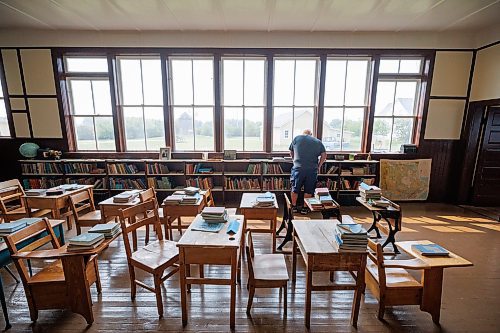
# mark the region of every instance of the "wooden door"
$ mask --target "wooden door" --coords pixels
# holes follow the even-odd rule
[[[482,135],[482,142],[479,151],[473,185],[473,191],[472,200],[474,205],[496,206],[500,205],[500,107],[488,107],[486,122]]]

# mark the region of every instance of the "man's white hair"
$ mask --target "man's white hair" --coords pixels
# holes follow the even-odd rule
[[[305,129],[303,132],[304,135],[312,135],[312,131],[309,129]]]

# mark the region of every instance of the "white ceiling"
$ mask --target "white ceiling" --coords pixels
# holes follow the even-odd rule
[[[110,30],[143,31],[156,30],[179,31],[346,31],[387,31],[391,32],[410,31],[478,31],[500,22],[500,0],[0,0],[0,29],[88,30],[103,31]]]

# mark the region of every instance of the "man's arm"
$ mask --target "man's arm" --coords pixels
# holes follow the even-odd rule
[[[293,161],[294,157],[294,151],[292,150],[290,150],[290,155]]]
[[[327,156],[326,152],[322,152],[320,156],[320,158],[318,166],[318,173],[320,173],[321,168],[323,164],[326,160]]]

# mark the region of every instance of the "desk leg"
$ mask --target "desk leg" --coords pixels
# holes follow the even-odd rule
[[[272,253],[276,253],[276,233],[277,219],[276,217],[271,220],[272,238]]]
[[[293,232],[292,241],[293,241],[292,248],[292,281],[295,285],[296,280],[297,258],[297,244],[296,239],[295,232]]]
[[[389,233],[387,238],[382,247],[383,248],[390,243],[392,244],[395,255],[400,253],[395,243],[395,235],[397,232],[397,230],[393,228],[392,227],[389,220],[385,219],[387,221],[389,229]]]
[[[443,267],[438,267],[424,270],[424,273],[422,279],[423,288],[422,303],[420,307],[422,311],[425,311],[431,314],[434,323],[439,324],[440,316],[440,311],[442,291],[443,277]]]
[[[180,268],[179,272],[180,276],[180,286],[181,300],[182,322],[182,323],[184,327],[187,323],[187,299],[186,290],[186,269],[184,261],[184,249],[180,248],[179,255],[179,260]]]
[[[364,255],[362,259],[361,265],[357,273],[356,280],[356,288],[354,294],[354,299],[351,312],[351,325],[357,326],[358,317],[359,313],[361,296],[363,292],[364,288],[365,280],[365,276],[366,260],[368,259]]]
[[[292,240],[293,236],[293,226],[291,222],[287,222],[288,226],[287,227],[286,234],[282,242],[278,247],[278,250],[282,250],[285,244]]]
[[[309,265],[307,265],[306,286],[305,310],[305,327],[310,328],[311,311],[312,285],[312,281],[313,273],[311,269],[310,271]]]
[[[70,308],[72,312],[82,315],[86,320],[88,325],[92,324],[94,320],[92,309],[92,303],[89,284],[86,275],[86,267],[85,258],[82,254],[78,256],[73,256],[61,257],[67,287],[68,299],[69,308]]]
[[[58,228],[59,230],[59,236],[60,244],[61,246],[65,244],[64,231],[63,224],[59,224]]]
[[[238,255],[238,251],[234,251],[232,255],[231,262],[231,284],[230,289],[231,287],[230,296],[230,328],[233,329],[235,328],[235,314],[236,288],[237,270],[238,260],[239,262]]]
[[[377,223],[380,219],[381,217],[377,215],[378,214],[374,211],[372,211],[373,216],[373,220],[372,224],[368,230],[367,231],[368,234],[371,230],[375,230],[376,232],[377,238],[381,238],[380,231],[378,230]]]
[[[0,277],[0,300],[4,317],[6,325],[5,328],[5,330],[7,330],[11,328],[11,326],[8,315],[7,308],[4,291],[3,286],[3,282],[1,276]]]

